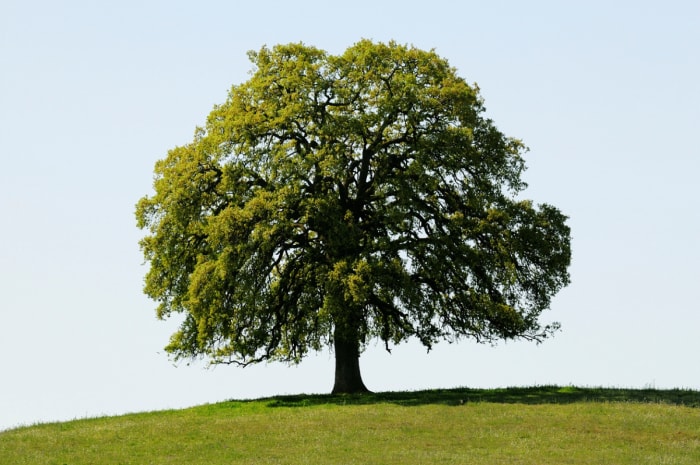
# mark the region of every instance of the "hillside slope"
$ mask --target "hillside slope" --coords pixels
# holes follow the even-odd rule
[[[649,463],[700,464],[700,392],[680,390],[664,391],[552,387],[489,390],[462,389],[349,396],[289,396],[249,401],[232,401],[175,411],[154,412],[33,426],[0,433],[0,464],[265,464],[484,464],[642,464]]]

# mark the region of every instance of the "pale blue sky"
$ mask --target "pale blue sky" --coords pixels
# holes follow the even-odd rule
[[[469,81],[480,85],[489,115],[506,134],[523,139],[529,147],[526,196],[553,204],[570,216],[573,238],[572,284],[559,295],[543,319],[560,321],[564,330],[545,344],[510,343],[492,347],[471,343],[441,344],[429,355],[415,342],[397,347],[391,356],[372,345],[361,360],[365,384],[374,390],[562,384],[700,389],[700,339],[698,199],[700,96],[700,3],[694,0],[550,2],[538,1],[355,1],[344,4],[316,1],[223,2],[127,1],[122,2],[4,0],[0,2],[0,348],[0,429],[26,423],[183,406],[229,399],[304,392],[327,392],[332,388],[333,360],[327,351],[293,368],[273,364],[244,369],[224,367],[208,370],[200,363],[174,368],[162,350],[176,323],[156,321],[153,304],[141,292],[143,268],[133,212],[137,199],[151,192],[152,166],[174,146],[188,142],[214,104],[224,102],[229,87],[248,78],[247,50],[299,40],[337,54],[359,39],[391,40],[437,50]]]

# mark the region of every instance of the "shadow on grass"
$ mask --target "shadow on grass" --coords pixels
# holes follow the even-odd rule
[[[460,405],[471,402],[511,403],[516,404],[567,404],[577,402],[620,402],[659,403],[700,408],[700,391],[678,389],[666,390],[644,389],[596,388],[582,388],[570,386],[563,387],[555,386],[538,386],[534,387],[493,389],[475,389],[463,388],[406,392],[389,392],[352,395],[301,395],[279,396],[267,399],[269,407],[299,407],[319,405],[361,405],[383,403],[390,403],[405,406],[413,406],[433,404],[440,405]]]

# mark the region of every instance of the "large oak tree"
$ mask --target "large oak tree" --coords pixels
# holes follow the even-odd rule
[[[205,357],[213,362],[245,365],[266,360],[300,361],[306,353],[332,346],[336,361],[334,393],[365,391],[358,360],[367,341],[378,337],[387,347],[414,336],[428,348],[439,340],[469,338],[482,342],[519,338],[540,341],[557,329],[557,324],[543,325],[537,321],[556,293],[569,282],[570,231],[559,209],[522,199],[525,146],[518,140],[504,136],[486,116],[476,85],[470,85],[438,54],[393,43],[384,44],[363,40],[337,56],[303,44],[280,45],[248,54],[254,66],[250,80],[232,88],[225,103],[215,107],[190,144],[174,148],[155,167],[154,194],[140,199],[136,213],[139,227],[148,230],[140,244],[149,266],[144,291],[158,302],[157,314],[161,319],[180,312],[185,318],[166,349],[177,358]]]

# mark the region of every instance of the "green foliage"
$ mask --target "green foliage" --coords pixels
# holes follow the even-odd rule
[[[465,389],[392,393],[356,396],[290,396],[252,401],[233,401],[182,410],[131,415],[34,426],[0,433],[0,463],[17,465],[146,464],[326,464],[533,464],[628,464],[665,463],[679,465],[700,463],[700,394],[696,391],[627,390],[546,386],[542,387],[487,390]]]
[[[302,44],[282,45],[248,54],[255,67],[249,80],[232,88],[225,103],[215,107],[190,144],[173,149],[155,167],[154,195],[139,200],[136,213],[139,226],[149,232],[140,245],[150,265],[144,291],[157,301],[159,318],[182,312],[186,318],[166,348],[178,358],[204,356],[215,362],[245,364],[272,359],[298,362],[309,350],[317,350],[341,337],[360,344],[377,337],[389,345],[414,336],[428,348],[441,339],[473,338],[481,342],[517,338],[541,340],[558,328],[556,324],[543,327],[537,321],[555,293],[569,282],[570,238],[564,217],[556,208],[521,200],[524,144],[501,133],[483,114],[484,108],[476,86],[468,85],[445,60],[431,51],[364,40],[337,56]]]

